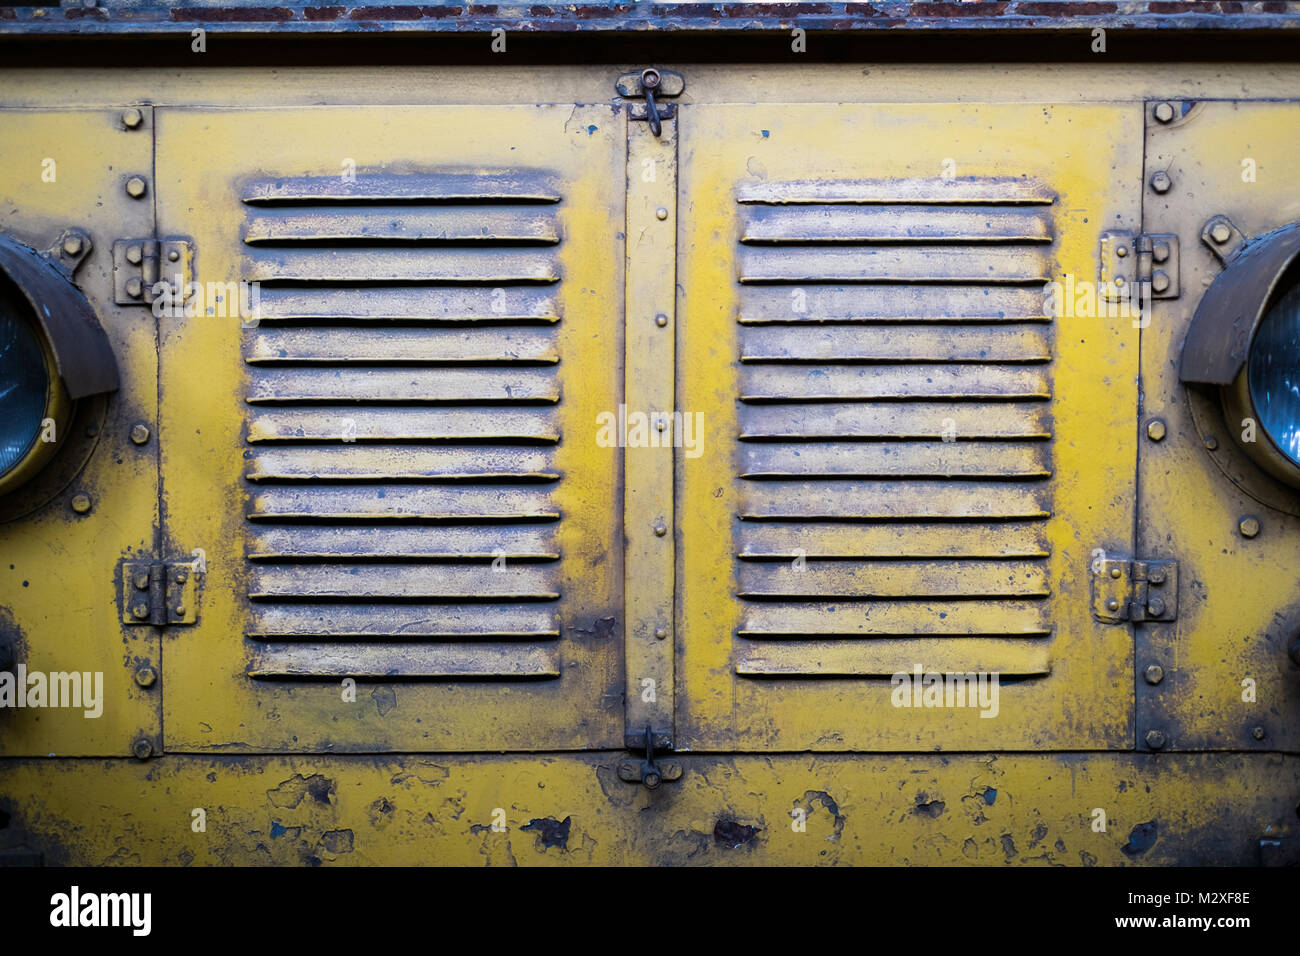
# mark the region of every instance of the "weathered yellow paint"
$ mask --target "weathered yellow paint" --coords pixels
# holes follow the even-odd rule
[[[1295,839],[1294,795],[1300,783],[1300,759],[1275,755],[789,755],[682,758],[684,777],[653,792],[617,779],[617,754],[520,756],[168,756],[152,763],[11,761],[0,767],[0,792],[11,794],[11,836],[42,852],[47,863],[203,865],[797,865],[824,864],[1070,865],[1260,864],[1260,838]],[[196,809],[204,810],[207,830],[195,833]]]
[[[143,737],[159,748],[161,704],[158,685],[142,689],[133,678],[138,666],[160,667],[158,631],[148,626],[123,626],[117,611],[117,568],[122,560],[153,549],[158,522],[158,466],[156,437],[139,446],[127,437],[138,422],[157,432],[157,354],[153,321],[147,310],[113,305],[112,244],[116,239],[152,235],[152,204],[128,197],[123,184],[131,174],[151,175],[153,125],[148,111],[142,129],[123,128],[120,109],[58,112],[0,111],[0,224],[13,237],[43,252],[64,229],[76,226],[90,234],[92,250],[75,275],[112,341],[123,385],[114,397],[94,455],[76,479],[33,515],[0,525],[0,637],[16,640],[13,660],[32,671],[102,673],[102,715],[88,719],[81,708],[0,709],[0,755],[129,755],[134,741]],[[90,496],[91,510],[82,516],[71,511],[70,500],[78,492]],[[42,178],[52,168],[53,182]]]

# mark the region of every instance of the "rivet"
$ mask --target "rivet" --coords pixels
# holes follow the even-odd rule
[[[1220,222],[1211,227],[1210,235],[1213,241],[1219,244],[1227,242],[1231,237],[1231,229],[1224,223]]]
[[[126,281],[125,288],[127,294],[133,298],[138,298],[142,296],[143,288],[143,283],[141,277],[131,277]]]
[[[1144,676],[1148,684],[1155,685],[1160,683],[1163,678],[1163,670],[1161,666],[1157,664],[1152,664],[1145,669]]]
[[[125,257],[129,264],[140,264],[142,260],[142,248],[137,245],[129,245],[125,251]]]
[[[1150,595],[1147,604],[1147,609],[1150,614],[1157,617],[1165,613],[1166,608],[1164,600],[1157,595]]]
[[[1152,274],[1152,288],[1155,293],[1162,293],[1168,290],[1171,284],[1170,277],[1164,271],[1158,270]]]
[[[1156,119],[1161,123],[1167,123],[1171,122],[1175,114],[1175,110],[1171,103],[1167,102],[1162,102],[1156,105],[1153,112]]]
[[[1128,250],[1127,246],[1121,245],[1116,248],[1116,254],[1118,258],[1125,258],[1128,254]]]
[[[1172,178],[1164,171],[1158,171],[1152,175],[1150,182],[1151,188],[1156,192],[1162,194],[1167,192],[1172,186]]]
[[[1153,244],[1152,252],[1153,262],[1162,263],[1169,259],[1171,252],[1169,244],[1165,242],[1157,242]]]
[[[1114,283],[1117,287],[1121,287],[1125,285],[1125,280],[1123,276],[1117,276],[1114,281]]]
[[[143,620],[149,616],[149,610],[147,606],[143,604],[137,604],[132,609],[132,613],[135,618]]]
[[[663,328],[668,324],[668,320],[666,314],[660,313],[655,316],[655,322],[657,326]]]
[[[179,617],[184,617],[186,612],[186,608],[183,604],[179,604],[175,606],[174,611],[175,615]]]
[[[178,250],[173,249],[169,251],[168,256],[169,261],[175,262],[179,260],[180,254]]]
[[[1252,538],[1258,535],[1260,531],[1260,523],[1258,519],[1250,514],[1241,518],[1239,522],[1239,530],[1242,536],[1248,538]]]
[[[1206,449],[1212,451],[1217,449],[1218,445],[1217,439],[1213,436],[1205,436],[1203,444]]]
[[[1113,612],[1118,611],[1119,607],[1119,601],[1116,599],[1110,599],[1107,603],[1107,609]]]
[[[125,127],[129,129],[136,129],[143,123],[143,113],[137,108],[129,108],[122,112],[122,120]]]
[[[668,210],[664,207],[661,206],[656,209],[656,217],[660,220],[666,220],[668,216]]]
[[[175,581],[178,583],[186,583],[188,580],[188,574],[183,568],[175,573]]]
[[[1252,729],[1251,734],[1254,739],[1258,741],[1265,739],[1266,734],[1264,726],[1257,726]]]
[[[155,671],[150,665],[141,665],[135,672],[134,678],[137,684],[142,687],[150,687],[155,683],[157,676]]]
[[[656,420],[656,426],[657,430],[663,432],[666,428],[666,420],[661,417]]]
[[[1163,748],[1166,743],[1166,738],[1164,733],[1158,730],[1149,730],[1145,736],[1145,741],[1148,747],[1153,750]]]
[[[130,438],[132,442],[138,445],[146,444],[150,436],[150,431],[148,427],[142,423],[138,423],[132,427],[130,434]]]
[[[1110,574],[1111,578],[1117,579],[1121,577],[1122,573],[1121,569],[1116,567],[1111,569]]]
[[[85,514],[91,510],[92,503],[90,497],[84,493],[78,493],[73,496],[70,503],[73,511],[79,514]]]
[[[125,188],[127,194],[133,198],[140,199],[146,194],[146,183],[144,179],[138,176],[133,176],[126,181]]]
[[[71,257],[80,254],[83,245],[82,240],[79,236],[71,235],[64,239],[62,246],[64,252]]]
[[[661,521],[654,523],[653,529],[656,536],[664,536],[667,531],[666,525]]]
[[[154,750],[152,742],[146,738],[140,737],[135,740],[132,745],[132,752],[137,759],[145,760],[152,756]]]
[[[1166,435],[1166,426],[1162,419],[1153,419],[1148,422],[1147,430],[1148,437],[1153,441],[1161,441]]]
[[[654,633],[655,638],[662,640],[667,638],[667,630],[663,628],[657,628]]]

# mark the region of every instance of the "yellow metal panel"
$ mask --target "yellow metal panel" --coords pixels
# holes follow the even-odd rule
[[[679,741],[687,748],[874,750],[1132,747],[1132,631],[1093,621],[1086,583],[1094,549],[1127,554],[1132,547],[1138,330],[1130,317],[1054,316],[1044,281],[1096,281],[1098,232],[1105,226],[1134,228],[1139,213],[1140,115],[1136,106],[783,105],[779,107],[693,105],[682,109],[682,231],[678,359],[680,407],[706,413],[703,456],[677,462],[682,549],[679,560]],[[897,707],[888,677],[918,666],[926,672],[993,670],[1005,676],[997,719],[980,719],[976,709]]]
[[[160,683],[142,686],[134,679],[138,668],[160,669],[158,632],[151,626],[124,626],[117,608],[117,568],[122,559],[153,553],[158,519],[157,441],[152,437],[137,445],[128,436],[137,423],[155,432],[157,356],[154,321],[147,309],[113,304],[113,241],[153,234],[151,201],[129,197],[124,184],[133,175],[152,180],[152,115],[147,109],[139,126],[127,129],[118,110],[53,112],[0,111],[0,228],[42,252],[69,226],[88,232],[93,248],[74,276],[108,333],[120,372],[121,389],[110,397],[104,422],[78,423],[79,434],[59,436],[68,455],[78,456],[86,427],[97,429],[97,444],[86,465],[54,499],[33,514],[0,525],[0,640],[16,640],[13,660],[31,672],[102,673],[102,714],[89,719],[82,708],[0,709],[0,755],[128,755],[138,739],[157,749],[160,742]],[[89,497],[90,510],[74,513],[70,500],[80,493]],[[57,456],[45,470],[58,471],[62,459]]]
[[[260,280],[260,313],[241,317],[209,297],[206,314],[162,318],[166,533],[179,550],[204,549],[207,567],[199,625],[168,637],[167,747],[172,750],[527,750],[621,746],[621,589],[619,451],[594,441],[597,413],[616,409],[622,388],[620,316],[625,120],[610,107],[519,107],[159,111],[159,229],[193,237],[200,284]],[[239,144],[238,150],[213,153],[213,142]],[[345,678],[359,683],[352,701]]]
[[[1225,215],[1250,238],[1300,219],[1300,200],[1295,187],[1295,158],[1300,148],[1300,106],[1295,103],[1198,102],[1168,125],[1148,118],[1145,180],[1163,169],[1173,182],[1166,194],[1145,189],[1144,232],[1177,234],[1180,241],[1180,298],[1156,301],[1151,325],[1142,331],[1143,423],[1158,420],[1166,425],[1161,441],[1150,440],[1145,423],[1141,430],[1139,538],[1144,556],[1178,560],[1182,588],[1176,622],[1147,624],[1140,630],[1136,665],[1140,676],[1154,665],[1163,672],[1158,684],[1138,679],[1138,740],[1158,730],[1167,748],[1293,750],[1300,746],[1300,681],[1287,649],[1300,630],[1300,598],[1295,575],[1300,562],[1300,516],[1277,508],[1295,493],[1272,494],[1263,502],[1236,485],[1221,469],[1256,476],[1250,486],[1259,490],[1271,484],[1234,444],[1245,424],[1225,421],[1216,394],[1188,388],[1178,381],[1179,356],[1189,323],[1203,292],[1222,269],[1199,235],[1211,216]],[[1238,528],[1244,516],[1258,518],[1258,535],[1247,539]],[[1191,391],[1196,393],[1197,414],[1193,416]]]

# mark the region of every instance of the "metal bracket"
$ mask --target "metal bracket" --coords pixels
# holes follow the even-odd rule
[[[176,626],[193,625],[199,623],[198,608],[203,572],[200,561],[156,562],[124,562],[121,567],[119,586],[119,603],[124,623],[137,625]]]
[[[619,778],[626,782],[633,783],[639,782],[651,790],[657,789],[663,781],[675,781],[681,777],[683,771],[680,764],[670,761],[655,762],[654,753],[656,749],[666,749],[669,745],[667,735],[655,734],[647,726],[642,740],[638,741],[633,738],[628,738],[628,750],[636,750],[638,743],[645,753],[640,763],[631,760],[620,763],[618,770]]]
[[[193,277],[194,246],[189,240],[180,238],[158,239],[118,239],[113,246],[113,278],[115,302],[120,305],[152,304],[163,290],[159,288],[159,283],[165,283],[167,297],[175,304],[183,303],[187,289]]]
[[[1092,590],[1093,615],[1101,622],[1111,624],[1150,621],[1173,621],[1177,615],[1178,573],[1177,562],[1172,560],[1138,560],[1101,558],[1093,561]]]
[[[1200,232],[1201,241],[1211,250],[1224,266],[1241,251],[1246,241],[1244,234],[1224,215],[1216,215],[1207,220]]]
[[[1139,303],[1147,298],[1170,299],[1179,297],[1179,238],[1172,234],[1157,234],[1143,235],[1124,230],[1107,230],[1100,235],[1100,286],[1108,300],[1117,301],[1137,296]]]

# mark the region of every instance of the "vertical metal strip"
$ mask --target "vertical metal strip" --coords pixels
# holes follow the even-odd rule
[[[619,425],[624,442],[626,746],[641,750],[649,727],[656,749],[672,748],[674,727],[674,590],[675,526],[673,508],[674,441],[676,206],[677,182],[677,127],[675,118],[663,118],[660,136],[655,136],[646,120],[629,120],[626,215],[625,356],[625,407],[618,412]]]

